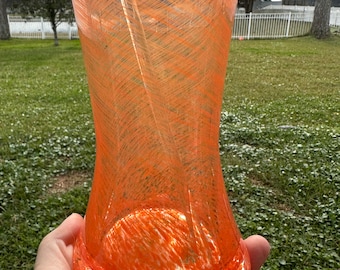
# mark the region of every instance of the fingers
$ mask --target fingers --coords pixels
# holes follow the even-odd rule
[[[53,231],[48,235],[49,238],[58,239],[62,240],[65,244],[66,245],[68,245],[73,244],[77,236],[84,225],[84,219],[78,214],[73,213],[75,214],[72,214],[67,218]]]
[[[63,221],[61,225],[44,237],[39,246],[36,260],[34,269],[37,270],[68,269],[72,269],[72,264],[73,246],[77,236],[84,225],[84,219],[78,214],[73,214]]]
[[[252,269],[253,270],[259,270],[266,260],[269,255],[270,251],[270,245],[267,240],[263,237],[258,235],[254,235],[249,237],[245,240],[244,241],[248,250],[248,251],[250,258]]]

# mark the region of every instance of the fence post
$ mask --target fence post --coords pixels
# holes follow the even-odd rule
[[[247,39],[249,40],[250,38],[250,34],[252,19],[252,12],[249,13],[248,29]]]
[[[286,37],[289,37],[289,33],[291,18],[291,12],[289,12],[288,21],[286,33]]]
[[[72,31],[70,23],[68,23],[68,37],[71,41],[72,37]]]
[[[10,34],[10,38],[12,36],[11,32],[12,34],[11,25],[10,17],[7,13],[7,18],[9,26]]]
[[[45,39],[45,35],[44,22],[43,17],[41,17],[41,31],[42,37],[41,35],[42,39]]]

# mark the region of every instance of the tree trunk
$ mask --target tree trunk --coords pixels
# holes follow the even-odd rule
[[[10,32],[9,25],[6,8],[7,8],[7,3],[6,5],[7,0],[0,0],[0,40],[6,40],[10,38]]]
[[[245,9],[245,13],[249,13],[253,11],[253,7],[254,3],[255,0],[238,0],[238,2],[237,7],[239,8],[243,8]]]
[[[314,16],[311,30],[311,34],[318,39],[322,39],[327,38],[331,35],[329,22],[330,22],[331,0],[316,0],[315,5]]]
[[[57,28],[56,24],[51,22],[52,26],[52,28],[54,35],[54,44],[55,46],[59,46],[59,44],[57,32]]]
[[[247,13],[247,14],[252,12],[253,10],[254,0],[246,0],[245,3],[245,13]]]
[[[49,8],[49,17],[51,25],[54,35],[54,45],[57,46],[59,45],[58,37],[57,32],[57,28],[56,15],[57,15],[55,10],[51,8],[50,10]]]

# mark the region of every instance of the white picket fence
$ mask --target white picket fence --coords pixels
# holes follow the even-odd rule
[[[278,38],[300,36],[307,34],[310,30],[313,18],[313,14],[307,13],[297,13],[289,12],[287,13],[261,13],[239,14],[235,14],[235,19],[233,31],[233,38],[246,39],[257,39]]]
[[[43,39],[49,39],[54,37],[52,28],[51,24],[47,19],[41,18],[23,18],[20,16],[8,16],[11,38],[20,38]],[[78,32],[77,28],[76,23],[61,22],[57,28],[58,38],[63,39],[74,39],[78,38]]]
[[[235,39],[264,39],[288,37],[301,36],[307,34],[310,30],[313,18],[313,12],[294,12],[279,13],[252,13],[248,14],[240,13],[236,13],[232,37]],[[9,16],[10,29],[11,37],[16,38],[37,38],[42,39],[53,38],[53,33],[50,22],[42,18],[36,18],[26,19],[16,16]],[[78,33],[76,23],[63,22],[58,27],[58,38],[77,39],[78,37]],[[340,12],[332,15],[330,23],[336,31],[340,32]]]

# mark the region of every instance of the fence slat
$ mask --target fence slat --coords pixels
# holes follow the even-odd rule
[[[41,16],[41,27],[42,39],[45,39],[45,35],[44,22],[43,18]]]
[[[247,38],[249,41],[250,37],[251,26],[252,20],[252,13],[249,14],[248,25],[248,31]]]
[[[289,12],[288,20],[286,33],[286,37],[290,36],[289,35],[290,24],[291,18],[291,12]]]

